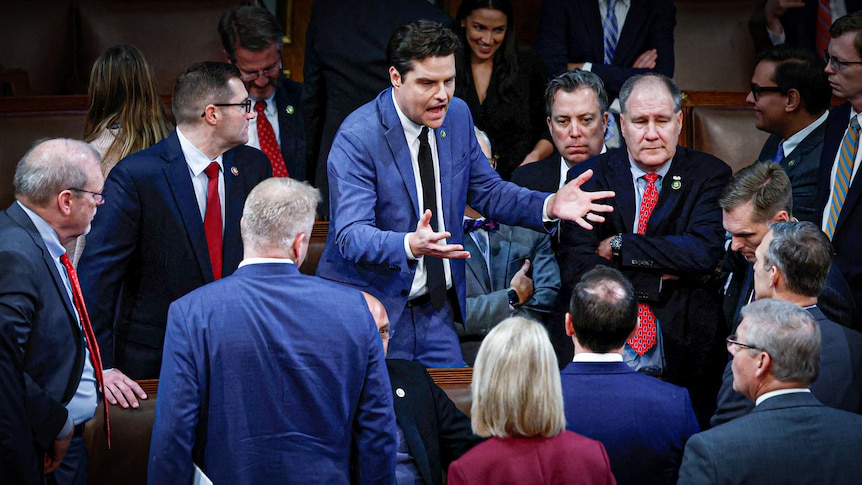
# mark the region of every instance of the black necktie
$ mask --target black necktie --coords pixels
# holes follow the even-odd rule
[[[432,214],[430,225],[435,232],[439,230],[433,160],[428,139],[428,127],[423,127],[419,137],[420,144],[418,158],[419,171],[423,193],[423,210],[431,210]],[[442,309],[446,300],[446,290],[443,263],[442,259],[425,255],[424,259],[430,299],[435,308]]]

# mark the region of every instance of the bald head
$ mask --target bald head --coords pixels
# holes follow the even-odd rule
[[[362,292],[369,310],[376,324],[378,331],[380,332],[383,343],[384,355],[388,350],[388,345],[391,328],[389,318],[384,306],[377,298],[365,292]]]
[[[77,140],[62,138],[38,140],[31,149],[26,153],[17,166],[13,181],[16,198],[34,206],[45,206],[61,191],[70,187],[83,188],[88,182],[88,170],[94,164],[99,165],[101,156],[90,144]]]

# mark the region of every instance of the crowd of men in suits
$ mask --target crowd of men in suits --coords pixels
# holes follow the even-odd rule
[[[862,471],[857,457],[862,446],[862,339],[860,317],[862,270],[859,253],[860,160],[858,110],[862,110],[862,14],[842,16],[833,23],[824,64],[803,51],[772,49],[758,59],[749,96],[759,128],[772,133],[757,163],[736,173],[716,157],[679,146],[683,117],[680,87],[662,73],[668,58],[662,39],[651,40],[627,61],[637,72],[623,72],[584,52],[557,53],[570,70],[554,78],[546,93],[548,124],[558,154],[515,172],[515,183],[502,181],[489,164],[465,104],[453,95],[458,38],[439,22],[418,19],[396,28],[387,45],[389,87],[344,118],[325,150],[330,226],[317,277],[299,275],[322,195],[302,180],[307,147],[283,135],[302,128],[296,87],[280,77],[280,32],[264,9],[243,7],[227,13],[218,27],[230,62],[194,64],[178,78],[172,98],[176,128],[167,139],[120,162],[104,181],[96,151],[80,141],[57,139],[38,142],[20,162],[15,175],[16,202],[0,214],[0,376],[0,470],[18,483],[86,483],[87,458],[82,431],[104,398],[104,430],[110,447],[110,406],[135,407],[148,398],[135,379],[161,378],[148,476],[150,483],[189,482],[197,465],[218,482],[257,483],[271,478],[384,484],[397,480],[440,483],[440,470],[481,440],[469,430],[469,423],[422,368],[465,365],[458,331],[487,332],[486,314],[540,311],[561,362],[568,428],[603,442],[618,483],[700,483],[770,481],[851,483]],[[538,275],[526,276],[538,258],[498,249],[505,243],[464,231],[465,214],[505,222],[510,246],[521,226],[542,234],[543,251],[559,260],[557,300],[538,303]],[[61,245],[89,231],[88,245],[76,269]],[[623,147],[607,150],[604,131],[615,116]],[[627,4],[622,18],[639,19],[641,4]],[[829,90],[848,102],[827,112]],[[651,26],[673,5],[657,1]],[[500,301],[479,301],[497,291]],[[600,13],[616,12],[613,0]]]

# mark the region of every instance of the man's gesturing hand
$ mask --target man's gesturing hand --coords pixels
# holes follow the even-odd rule
[[[408,241],[412,253],[416,258],[427,255],[440,258],[459,259],[470,258],[470,253],[464,250],[463,246],[458,244],[447,244],[444,240],[452,236],[449,232],[434,232],[430,225],[431,216],[432,214],[430,210],[426,210],[419,221],[415,232],[410,233]]]

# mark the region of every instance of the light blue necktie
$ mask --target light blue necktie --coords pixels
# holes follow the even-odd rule
[[[608,65],[612,63],[618,40],[619,32],[617,20],[615,12],[615,5],[618,0],[608,0],[607,12],[603,21],[604,43],[604,63]]]
[[[773,159],[774,163],[780,164],[783,160],[785,155],[784,150],[783,143],[782,141],[779,145],[778,149]]]

